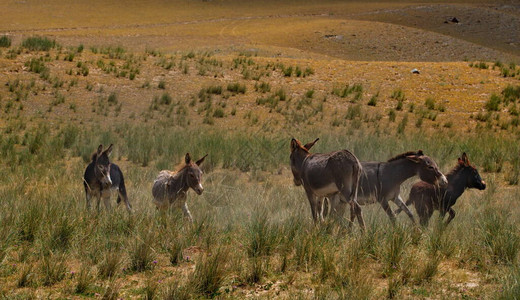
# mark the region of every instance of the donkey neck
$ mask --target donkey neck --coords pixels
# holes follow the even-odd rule
[[[466,188],[466,184],[465,183],[467,180],[467,176],[464,171],[464,168],[459,168],[461,169],[457,170],[456,169],[451,172],[446,176],[448,180],[448,186],[447,188],[452,196],[456,198],[460,197]]]
[[[176,194],[185,193],[189,188],[186,176],[187,170],[188,169],[184,168],[182,169],[176,173],[175,173],[171,179],[170,187],[172,192]]]
[[[382,162],[382,171],[384,174],[385,179],[389,180],[397,184],[401,184],[408,179],[416,175],[418,171],[418,164],[411,161],[405,158],[401,159],[395,160],[388,162]]]
[[[301,170],[306,159],[311,156],[308,152],[305,152],[301,150],[298,150],[298,152],[294,154],[294,159],[295,167],[300,170]]]

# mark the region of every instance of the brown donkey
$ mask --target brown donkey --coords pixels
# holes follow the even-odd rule
[[[107,209],[111,209],[110,201],[111,191],[116,189],[118,192],[117,205],[122,201],[124,202],[128,211],[130,212],[132,208],[128,199],[123,175],[121,169],[116,164],[109,162],[109,156],[112,151],[113,146],[112,144],[105,150],[103,150],[103,145],[100,144],[96,152],[92,154],[91,162],[87,167],[84,174],[83,182],[86,194],[87,209],[90,210],[91,204],[91,199],[93,196],[97,197],[97,210],[99,210],[100,202],[100,198],[102,198]]]
[[[486,187],[486,184],[475,167],[470,164],[467,154],[463,153],[461,158],[458,158],[458,164],[447,174],[448,182],[448,187],[442,187],[433,185],[424,181],[421,181],[413,185],[410,191],[410,195],[406,205],[414,204],[416,212],[419,216],[421,225],[427,226],[430,218],[435,210],[439,210],[441,218],[444,219],[446,213],[450,213],[445,225],[450,223],[455,216],[455,212],[452,207],[467,188],[475,188],[483,191]],[[395,212],[399,213],[401,208]]]
[[[311,154],[308,150],[319,140],[303,145],[299,141],[293,138],[291,141],[291,150],[290,159],[294,182],[296,186],[303,185],[311,207],[311,211],[314,222],[323,221],[323,205],[324,197],[328,197],[334,194],[338,194],[341,202],[349,203],[357,218],[362,230],[365,226],[360,206],[357,202],[357,197],[358,183],[362,168],[357,158],[352,153],[347,150],[341,150],[326,154],[315,153]]]
[[[206,155],[194,163],[192,162],[189,152],[185,156],[185,164],[177,172],[173,172],[166,170],[161,171],[156,179],[152,188],[153,200],[158,209],[166,210],[171,205],[182,209],[185,216],[191,223],[193,219],[186,203],[188,190],[191,188],[200,196],[204,190],[201,181],[203,172],[199,167],[206,157]]]

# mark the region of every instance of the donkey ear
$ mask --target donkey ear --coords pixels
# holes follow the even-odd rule
[[[110,155],[113,149],[113,144],[109,144],[111,145],[104,151],[107,155],[108,156]]]
[[[298,147],[299,149],[299,145],[300,143],[294,138],[292,138],[291,141],[291,152],[295,151]]]
[[[101,143],[98,147],[97,151],[96,153],[98,157],[99,157],[99,156],[103,151],[103,146]]]
[[[191,158],[189,153],[186,153],[185,158],[185,162],[186,164],[190,164],[191,162]]]
[[[405,157],[407,158],[407,159],[413,162],[418,163],[422,160],[418,157],[420,156],[414,155],[409,155]]]
[[[316,138],[313,142],[308,143],[304,145],[304,149],[305,148],[308,150],[310,150],[319,139],[320,138]]]
[[[465,166],[469,166],[470,164],[467,154],[464,152],[462,155],[461,162],[462,160],[462,162]]]
[[[200,166],[200,165],[208,155],[207,153],[206,155],[201,158],[200,159],[196,161],[196,165]]]

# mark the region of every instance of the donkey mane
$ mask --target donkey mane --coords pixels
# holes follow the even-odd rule
[[[184,162],[183,162],[179,164],[173,169],[176,170],[171,172],[172,174],[176,174],[191,166],[195,165],[193,164],[195,163],[191,162],[188,164],[187,164]]]
[[[392,158],[391,158],[386,162],[391,162],[397,160],[405,158],[408,156],[413,156],[411,155],[420,156],[424,155],[422,151],[423,150],[418,150],[420,151],[410,151],[397,155]]]
[[[464,168],[465,168],[465,165],[463,164],[457,163],[457,165],[445,175],[447,176],[451,176],[456,174]]]

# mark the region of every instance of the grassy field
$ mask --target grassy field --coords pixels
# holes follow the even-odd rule
[[[240,1],[176,1],[78,2],[54,1],[10,1],[0,4],[0,10],[9,12],[0,22],[0,297],[8,299],[50,298],[157,299],[229,298],[336,299],[520,299],[519,231],[520,133],[520,49],[516,29],[520,19],[519,7],[507,3],[481,2],[438,3],[321,1],[262,1],[247,3]],[[351,150],[362,160],[385,160],[405,151],[422,149],[447,173],[465,151],[488,185],[485,191],[467,190],[454,207],[458,215],[447,228],[434,217],[428,228],[416,228],[403,213],[394,227],[378,204],[362,207],[368,230],[347,229],[348,221],[313,225],[304,190],[293,185],[289,161],[289,143],[292,136],[305,142],[320,138],[313,151]],[[121,166],[134,212],[128,215],[124,208],[87,212],[82,180],[83,172],[98,144],[115,144],[111,160]],[[160,214],[152,203],[151,186],[160,169],[175,170],[187,151],[197,158],[209,153],[204,163],[203,195],[190,192],[187,200],[195,222],[189,225],[179,212]],[[404,183],[401,194],[405,200],[415,179]],[[459,24],[444,21],[455,15],[462,20]]]

